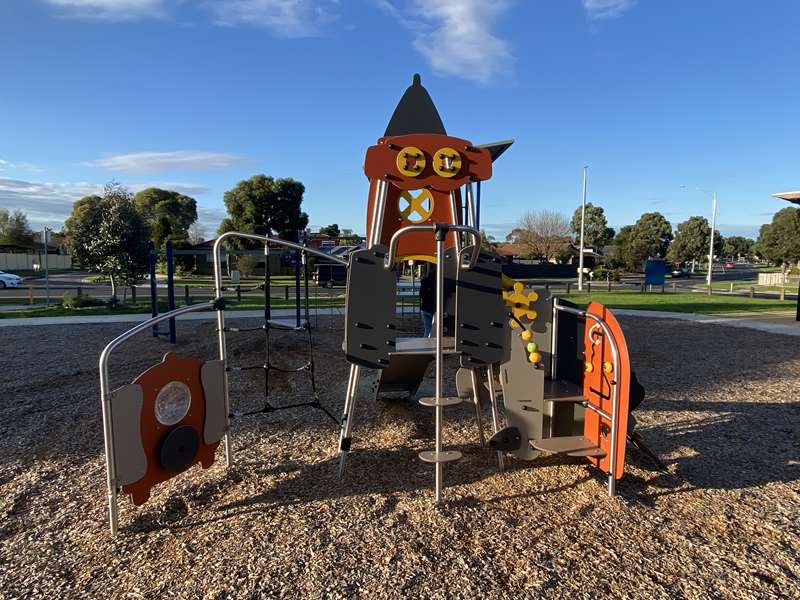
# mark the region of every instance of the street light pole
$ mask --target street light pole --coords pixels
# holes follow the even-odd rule
[[[716,192],[712,192],[712,216],[709,247],[709,260],[707,280],[709,289],[712,283],[712,274],[714,251],[714,236],[716,219],[717,201],[717,196]]]
[[[587,174],[588,166],[584,166],[583,171],[582,201],[581,212],[580,238],[579,251],[578,290],[583,292],[584,264],[584,250],[585,228],[585,217],[587,188]]]

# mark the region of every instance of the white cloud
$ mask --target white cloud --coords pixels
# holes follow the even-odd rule
[[[499,37],[493,30],[494,21],[508,10],[510,4],[505,0],[442,0],[432,3],[421,0],[415,0],[411,9],[403,10],[388,0],[375,0],[376,4],[405,27],[414,32],[413,47],[426,58],[434,71],[442,75],[455,76],[485,84],[489,83],[500,73],[507,70],[512,59],[508,43]]]
[[[204,5],[215,15],[216,24],[227,26],[246,25],[266,27],[279,37],[296,38],[317,35],[321,26],[335,19],[333,9],[339,2],[334,0],[215,0]]]
[[[58,228],[71,213],[73,203],[84,196],[102,193],[104,185],[90,182],[62,183],[58,182],[36,182],[0,177],[0,207],[12,210],[19,209],[26,213],[30,222],[34,225],[51,225]],[[193,196],[208,192],[208,187],[192,183],[175,183],[149,182],[147,183],[127,183],[123,184],[134,193],[148,187],[158,187]]]
[[[33,172],[40,172],[44,170],[37,166],[30,163],[22,162],[13,162],[6,160],[0,159],[0,171],[5,170],[19,170]]]
[[[248,163],[253,161],[245,157],[231,154],[196,151],[174,151],[170,152],[141,152],[107,156],[99,159],[83,162],[83,166],[98,167],[120,172],[141,173],[175,170],[212,170],[228,168],[235,165]]]
[[[166,16],[166,8],[163,0],[45,0],[46,3],[60,10],[64,15],[86,18],[94,18],[108,20],[128,20],[144,18],[160,18]]]
[[[619,17],[630,9],[635,5],[637,0],[582,0],[583,6],[589,18],[595,20]]]

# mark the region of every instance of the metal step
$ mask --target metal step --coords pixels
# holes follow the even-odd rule
[[[438,400],[434,397],[424,397],[419,399],[419,403],[424,406],[432,407],[441,406],[443,407],[456,405],[462,403],[462,399],[458,397],[447,397],[439,398]]]
[[[560,437],[548,438],[541,440],[531,440],[531,444],[534,448],[545,452],[580,457],[603,457],[606,455],[605,451],[595,445],[595,442],[584,436],[564,436]]]
[[[559,380],[545,380],[544,385],[544,400],[552,402],[567,402],[580,403],[589,400],[583,394],[581,388],[577,385],[571,382]]]

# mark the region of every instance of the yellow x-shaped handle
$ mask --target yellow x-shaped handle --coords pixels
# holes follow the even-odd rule
[[[415,197],[408,191],[402,191],[399,197],[407,202],[407,206],[399,212],[403,218],[415,223],[423,222],[429,219],[433,211],[434,205],[434,200],[429,190],[424,189]],[[409,217],[416,212],[419,218],[413,219]],[[427,210],[424,205],[426,200],[429,202]]]

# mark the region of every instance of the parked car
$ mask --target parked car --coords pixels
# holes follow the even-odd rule
[[[688,268],[684,266],[675,266],[671,271],[671,278],[690,278],[690,273]]]
[[[317,263],[313,277],[315,283],[319,286],[323,286],[327,288],[332,288],[336,285],[345,286],[347,281],[347,267],[339,264]]]
[[[724,264],[724,268],[727,269],[735,269],[735,264],[731,261],[726,261]]]
[[[22,282],[22,278],[18,276],[13,274],[0,271],[0,290],[9,287],[18,287]]]

